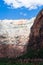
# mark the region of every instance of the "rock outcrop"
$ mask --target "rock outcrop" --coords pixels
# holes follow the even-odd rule
[[[43,48],[43,10],[41,10],[38,14],[35,20],[34,21],[34,22],[31,28],[29,39],[28,43],[28,47],[31,47],[35,49],[42,48]]]
[[[22,49],[24,48],[25,50],[25,47],[17,46],[16,46],[13,44],[0,44],[0,58],[14,58],[18,57],[23,54],[24,54],[24,51],[26,51]]]
[[[27,48],[26,44],[27,46],[27,42],[29,38],[29,36],[28,38],[30,31],[30,27],[32,26],[34,19],[33,17],[32,19],[28,20],[0,20],[0,58],[14,58],[18,57],[22,55],[26,52],[26,46]],[[29,32],[28,33],[28,31],[29,31]]]
[[[26,35],[25,37],[21,37],[21,38],[16,37],[16,40],[18,44],[16,46],[14,43],[15,43],[14,39],[8,38],[6,37],[9,35],[6,36],[1,35],[3,36],[0,35],[0,58],[14,58],[18,57],[22,55],[26,52],[27,48],[27,46],[26,47],[24,46],[18,45],[20,43],[21,44],[25,44],[26,41],[26,45],[27,43],[28,45],[28,47],[31,47],[35,49],[39,48],[43,48],[43,10],[41,10],[34,21],[34,23],[31,28],[29,39],[28,43],[27,42],[27,41],[26,37],[27,39]],[[7,42],[8,44],[6,44]],[[20,22],[20,24],[21,24],[21,23]],[[8,30],[8,29],[7,28],[7,30]],[[24,35],[24,34],[23,33],[23,35]],[[9,44],[9,43],[10,43],[11,44]],[[13,44],[12,44],[12,43],[13,43]]]

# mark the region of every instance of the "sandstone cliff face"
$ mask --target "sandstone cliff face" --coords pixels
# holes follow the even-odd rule
[[[24,51],[22,46],[20,49],[20,46],[16,46],[13,44],[0,44],[0,58],[15,58],[20,56],[20,55],[24,54]]]
[[[30,19],[32,20],[0,20],[0,58],[15,58],[23,54],[24,54],[24,53],[26,50],[26,46],[25,45],[28,40],[29,31],[28,33],[29,30],[30,32],[30,28],[33,23],[33,20],[35,19]],[[30,27],[29,28],[29,26],[30,26]]]
[[[34,21],[34,23],[31,28],[31,27],[30,36],[29,36],[29,40],[28,43],[27,43],[27,40],[28,40],[28,35],[25,36],[24,34],[22,35],[22,37],[20,36],[20,38],[18,36],[16,37],[16,41],[15,41],[15,38],[9,38],[7,37],[8,35],[7,36],[6,35],[5,36],[2,35],[2,36],[0,35],[0,58],[14,58],[19,56],[23,54],[26,52],[27,46],[26,47],[25,46],[23,46],[23,44],[25,44],[25,43],[28,44],[28,46],[33,48],[36,49],[36,48],[43,48],[43,10],[41,10]],[[15,45],[15,43],[18,43]],[[12,31],[11,29],[10,31]],[[28,32],[28,30],[26,30]],[[8,32],[8,29],[7,29]],[[9,35],[12,36],[12,35]],[[6,44],[6,43],[8,43]],[[14,43],[12,44],[12,43]],[[21,23],[20,23],[21,24]],[[25,29],[26,29],[26,28]],[[6,30],[6,29],[5,30]],[[23,29],[24,30],[24,29]],[[4,31],[5,32],[5,31]],[[23,32],[22,32],[23,33]],[[12,34],[13,34],[13,33]],[[20,33],[21,34],[21,33]],[[27,33],[26,33],[27,34]],[[14,35],[13,36],[14,36]],[[24,36],[23,35],[24,35]],[[21,46],[22,45],[22,46]]]
[[[0,20],[0,58],[15,58],[19,56],[20,56],[26,52],[26,48],[27,46],[26,45],[29,38],[28,37],[30,32],[30,28],[33,23],[34,19],[35,18],[28,20]],[[28,33],[28,31],[29,31],[29,32]]]
[[[43,10],[41,10],[34,21],[34,23],[31,28],[30,36],[29,37],[28,46],[29,46],[35,49],[39,48],[43,48]]]

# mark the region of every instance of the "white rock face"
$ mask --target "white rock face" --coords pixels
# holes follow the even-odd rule
[[[34,18],[33,18],[29,20],[0,20],[0,37],[0,42],[6,44],[4,43],[8,44],[12,44],[25,45],[29,38],[30,29],[34,21]],[[2,37],[3,35],[3,38],[1,38]],[[4,38],[5,37],[7,38]]]

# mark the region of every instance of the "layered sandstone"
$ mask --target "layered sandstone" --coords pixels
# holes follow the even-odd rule
[[[26,47],[28,39],[29,39],[28,36],[30,32],[30,28],[33,23],[33,20],[3,20],[1,21],[0,19],[0,58],[15,58],[19,56],[20,56],[26,52]],[[29,32],[28,33],[28,31],[29,31]]]

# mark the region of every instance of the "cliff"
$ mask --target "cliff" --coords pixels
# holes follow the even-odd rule
[[[28,48],[29,46],[35,49],[42,48],[43,48],[43,8],[38,14],[35,20],[34,21],[34,22],[31,28],[29,39],[28,44]]]
[[[0,20],[0,58],[15,58],[22,55],[26,52],[26,45],[28,40],[28,36],[30,32],[30,28],[33,23],[33,20],[35,19],[30,19],[32,20]],[[29,32],[28,33],[28,31],[29,31]]]
[[[36,49],[43,48],[43,10],[40,11],[37,16],[36,19],[35,19],[33,24],[31,28],[31,30],[28,28],[31,25],[27,26],[27,28],[26,27],[24,28],[24,25],[23,25],[23,28],[21,28],[19,29],[19,32],[18,31],[17,29],[16,32],[15,32],[15,25],[12,25],[12,22],[9,23],[9,25],[8,25],[8,23],[7,24],[8,26],[5,25],[4,26],[2,25],[3,26],[2,29],[4,29],[4,31],[2,30],[0,31],[0,58],[15,58],[20,56],[23,55],[27,51],[27,47],[29,49],[29,47]],[[6,34],[5,35],[4,34],[2,35],[3,32],[6,32],[7,31],[7,35]],[[17,23],[18,25],[22,25],[22,23],[19,24],[19,23]],[[24,45],[24,44],[28,44],[28,46]],[[9,25],[11,26],[11,28],[9,28]],[[30,30],[30,35],[29,35],[29,30]],[[14,34],[14,33],[17,33],[17,34]],[[7,27],[5,28],[5,26]],[[10,34],[9,36],[8,34]],[[29,42],[27,43],[27,41]],[[24,30],[22,31],[22,30]],[[19,32],[21,32],[19,33]],[[22,34],[20,35],[20,34]],[[15,35],[17,35],[15,36]],[[29,37],[28,36],[29,35]],[[6,23],[6,22],[5,23]],[[1,24],[2,24],[2,23]],[[24,23],[23,24],[24,24]],[[28,24],[28,23],[27,23]],[[17,28],[17,27],[16,27]],[[9,28],[9,29],[8,28]],[[12,29],[11,29],[12,28]],[[14,28],[14,29],[13,28]],[[29,30],[28,30],[29,29]],[[13,30],[14,30],[14,31]],[[2,32],[3,31],[3,32]],[[12,31],[13,31],[13,32]],[[2,32],[2,33],[1,33]],[[18,33],[17,32],[18,32]],[[18,34],[19,34],[19,35]],[[28,34],[28,35],[27,34]]]

